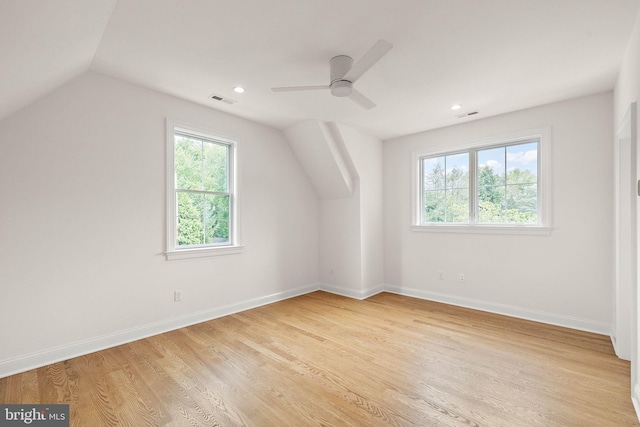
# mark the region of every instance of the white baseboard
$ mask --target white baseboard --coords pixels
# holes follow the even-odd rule
[[[633,388],[631,397],[632,403],[634,407],[635,412],[638,419],[640,421],[640,386],[639,384],[635,384]]]
[[[614,351],[614,352],[619,358],[619,355],[617,347],[617,341],[616,337],[612,331],[610,334],[610,338]]]
[[[605,335],[611,335],[611,327],[608,323],[599,322],[573,317],[555,314],[508,305],[472,299],[463,298],[455,296],[433,292],[412,288],[400,287],[392,285],[385,285],[383,290],[393,293],[468,308],[528,320],[565,327],[573,329]]]
[[[11,359],[0,361],[0,378],[8,376],[47,365],[109,348],[195,324],[287,299],[319,290],[318,284],[313,284],[221,307],[205,310],[174,318],[121,331],[114,333],[53,348]]]
[[[328,284],[320,283],[305,286],[221,307],[206,310],[98,337],[53,348],[7,360],[0,361],[0,378],[51,364],[166,332],[290,298],[320,290],[359,300],[363,300],[384,291],[483,311],[586,331],[607,335],[611,333],[610,325],[593,321],[483,301],[463,298],[416,289],[387,285],[382,285],[359,291],[346,289]],[[638,414],[638,401],[634,400]],[[635,399],[640,397],[637,393]]]
[[[612,330],[610,337],[616,356],[622,360],[631,361],[631,355],[621,349],[618,345],[616,336]]]
[[[372,288],[367,289],[360,291],[353,290],[341,288],[333,285],[321,283],[319,286],[319,290],[355,299],[362,300],[366,299],[372,296],[384,291],[385,287],[382,285]]]

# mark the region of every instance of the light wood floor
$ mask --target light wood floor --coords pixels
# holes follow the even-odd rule
[[[630,366],[615,356],[608,337],[560,328],[386,293],[361,302],[320,291],[16,375],[0,380],[0,403],[70,403],[71,425],[84,426],[346,426],[638,426],[629,395]]]

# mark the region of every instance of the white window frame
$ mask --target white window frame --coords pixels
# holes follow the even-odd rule
[[[184,122],[167,119],[166,124],[166,250],[165,254],[167,260],[189,259],[241,253],[243,249],[241,242],[241,231],[240,224],[237,171],[238,145],[238,139],[212,129]],[[179,248],[176,243],[177,237],[177,212],[176,187],[174,158],[175,154],[175,132],[181,132],[226,144],[230,147],[229,174],[230,210],[229,218],[230,222],[229,226],[230,242],[225,245],[206,245],[195,247]]]
[[[411,186],[412,209],[411,216],[411,230],[418,232],[474,233],[487,234],[523,234],[546,235],[550,234],[552,230],[551,217],[551,196],[550,127],[544,127],[506,134],[458,144],[440,145],[412,153]],[[476,163],[475,150],[505,146],[528,142],[538,139],[538,154],[539,158],[538,169],[538,224],[485,224],[473,222],[472,218],[476,218],[477,197],[476,184],[477,176],[470,180],[470,217],[470,223],[422,223],[422,166],[422,158],[449,155],[474,150],[470,152],[470,162]]]

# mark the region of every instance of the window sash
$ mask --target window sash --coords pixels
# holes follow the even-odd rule
[[[243,248],[240,242],[240,224],[238,224],[238,205],[236,183],[236,157],[237,145],[236,141],[211,130],[189,124],[184,124],[167,119],[167,153],[166,157],[167,173],[166,187],[167,197],[166,219],[167,223],[166,246],[166,260],[194,258],[241,253]],[[178,173],[176,163],[176,155],[177,139],[182,137],[192,139],[202,144],[200,157],[196,157],[195,164],[201,163],[199,173],[203,174],[200,179],[188,174],[182,176],[182,185],[178,186]],[[201,195],[204,199],[198,208],[191,210],[191,225],[195,231],[200,227],[199,236],[187,241],[179,241],[179,197],[184,199],[186,195],[194,196]],[[222,158],[218,163],[225,166],[216,166],[216,162],[205,166],[207,149],[204,143],[226,148]],[[218,175],[216,179],[208,179],[207,168],[211,171],[218,171],[223,175]],[[218,151],[218,156],[223,152]]]
[[[475,146],[462,150],[447,151],[434,154],[416,156],[419,162],[418,172],[419,186],[418,226],[462,226],[517,227],[527,226],[532,227],[544,227],[546,219],[545,212],[545,196],[542,184],[544,179],[548,179],[546,171],[543,167],[547,160],[542,158],[544,153],[542,136],[520,138],[504,142]],[[479,208],[479,188],[480,168],[478,164],[478,152],[499,148],[504,150],[504,166],[505,170],[504,179],[505,193],[508,188],[508,173],[507,152],[509,147],[536,143],[536,222],[481,222]],[[468,154],[469,183],[469,195],[468,199],[469,209],[469,217],[467,222],[430,222],[425,220],[425,193],[430,190],[424,188],[425,175],[424,164],[427,159],[452,156],[462,153]]]
[[[192,248],[218,246],[228,246],[232,244],[232,229],[231,225],[232,203],[231,195],[226,193],[191,190],[180,190],[176,189],[176,220],[176,237],[175,248]],[[180,223],[179,203],[181,194],[195,195],[199,195],[203,196],[202,205],[202,210],[197,211],[198,215],[195,219],[200,221],[200,226],[199,242],[195,243],[187,243],[181,244]],[[224,203],[226,210],[222,212],[222,218],[211,218],[206,207],[208,195],[211,200],[211,196],[221,196],[226,199]],[[226,231],[225,235],[221,237],[213,237],[210,225],[212,220],[221,222],[223,227]],[[195,218],[184,218],[185,221],[189,219]]]
[[[212,137],[176,129],[174,133],[174,192],[175,196],[174,219],[174,248],[178,249],[191,248],[199,248],[217,246],[231,246],[234,240],[232,223],[233,213],[233,182],[229,177],[233,176],[232,169],[232,147],[230,143],[220,141]],[[176,142],[180,137],[199,142],[201,147],[200,166],[200,189],[180,188],[177,177],[175,151],[177,146]],[[179,204],[180,194],[197,194],[202,195],[203,199],[200,203],[199,217],[185,218],[185,221],[189,219],[201,223],[201,233],[196,235],[201,242],[195,243],[181,243],[180,225],[180,219]],[[223,176],[225,181],[222,187],[226,187],[227,191],[214,191],[201,189],[207,186],[205,159],[205,144],[211,144],[225,148],[226,152]],[[213,241],[208,237],[211,232],[208,228],[211,219],[207,207],[207,195],[210,201],[212,196],[224,196],[228,198],[226,202],[226,232],[225,240],[216,242],[217,236]],[[220,221],[219,217],[213,220]]]
[[[467,154],[467,170],[469,170],[470,154],[468,151],[459,151],[446,153],[433,156],[425,156],[420,158],[420,179],[421,186],[420,195],[421,199],[420,203],[421,207],[421,222],[427,224],[436,224],[440,223],[451,224],[468,224],[471,216],[471,212],[469,208],[471,200],[471,188],[472,188],[470,171],[468,174],[466,186],[462,187],[453,187],[448,185],[448,178],[449,174],[447,170],[447,158]],[[425,195],[430,192],[444,192],[444,213],[445,221],[431,222],[425,220]],[[441,158],[444,158],[443,181],[442,188],[424,189],[425,179],[425,160]],[[453,197],[452,193],[456,190],[464,190],[467,189],[467,216],[466,221],[446,221],[447,218],[454,216],[454,213],[449,211],[448,207],[449,205],[449,196]]]

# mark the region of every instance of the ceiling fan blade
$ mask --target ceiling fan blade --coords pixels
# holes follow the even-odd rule
[[[357,104],[366,109],[371,109],[377,106],[376,105],[375,103],[374,103],[360,92],[355,89],[353,89],[351,93],[348,97],[349,98]]]
[[[378,40],[352,67],[342,78],[344,80],[355,82],[369,69],[385,55],[393,46],[392,44],[384,40]]]
[[[317,86],[305,86],[283,87],[277,87],[270,89],[274,92],[298,91],[318,90],[329,89],[330,89],[330,86],[326,85],[319,85]]]

